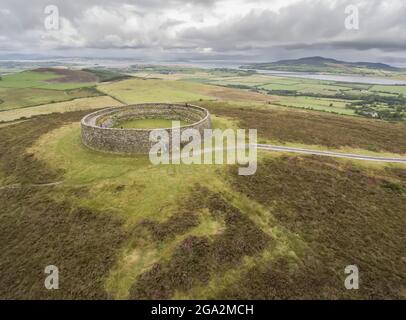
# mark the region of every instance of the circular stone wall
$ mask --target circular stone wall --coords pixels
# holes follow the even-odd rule
[[[97,111],[86,116],[81,121],[81,131],[83,143],[88,147],[95,150],[115,153],[130,154],[148,154],[151,148],[157,142],[149,141],[150,132],[157,129],[129,129],[113,128],[115,123],[128,120],[139,119],[156,119],[179,120],[190,123],[190,125],[180,126],[180,132],[190,128],[196,128],[203,136],[203,130],[211,128],[211,121],[209,112],[204,108],[188,104],[152,104],[140,104],[106,109]],[[167,130],[171,138],[172,128],[161,128]]]

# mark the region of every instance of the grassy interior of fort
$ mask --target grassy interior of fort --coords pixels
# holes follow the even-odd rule
[[[152,129],[167,128],[171,128],[173,124],[173,120],[163,119],[131,119],[129,120],[116,122],[113,127],[117,128],[130,129]],[[181,127],[189,124],[188,122],[181,120],[179,122]]]
[[[59,103],[53,104],[43,95],[46,105],[0,112],[0,119],[20,110],[24,117],[16,115],[0,126],[0,272],[0,298],[129,299],[179,298],[254,299],[321,298],[325,299],[388,298],[405,299],[404,277],[405,273],[404,240],[406,201],[406,165],[374,163],[309,156],[259,152],[258,172],[252,176],[238,176],[236,166],[220,165],[152,165],[146,155],[130,156],[107,154],[90,150],[81,143],[79,119],[97,108],[97,104],[76,106],[73,99],[69,110]],[[109,95],[85,99],[106,99],[100,109],[115,104],[163,100],[189,102],[207,108],[211,113],[214,128],[257,128],[260,141],[332,150],[353,150],[368,154],[405,156],[406,152],[406,128],[404,123],[274,105],[275,96],[246,89],[219,87],[212,84],[203,84],[201,78],[185,80],[202,74],[182,74],[182,80],[144,80],[136,78],[102,84],[92,77],[73,86],[92,84],[99,93]],[[50,264],[57,264],[61,273],[60,290],[46,291],[43,286],[43,267]],[[360,290],[346,290],[344,267],[357,264],[362,273]],[[43,84],[50,74],[28,75],[35,87],[71,86],[70,82]],[[225,73],[213,73],[206,77],[206,82],[214,82],[214,77],[225,79]],[[244,83],[263,81],[259,75],[244,78]],[[228,81],[238,82],[242,76],[227,75]],[[15,88],[21,83],[10,78],[8,86]]]

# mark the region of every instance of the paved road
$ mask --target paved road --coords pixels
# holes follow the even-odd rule
[[[343,153],[328,151],[323,151],[307,149],[286,147],[284,146],[280,146],[264,144],[257,144],[258,149],[271,151],[288,152],[295,153],[316,155],[333,157],[342,158],[353,159],[367,161],[385,162],[394,163],[406,163],[406,158],[398,158],[382,157],[363,155],[355,154]]]

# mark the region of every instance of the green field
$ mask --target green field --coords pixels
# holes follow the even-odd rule
[[[208,99],[211,97],[202,93],[205,89],[204,85],[180,81],[167,81],[151,79],[132,79],[119,82],[97,86],[98,90],[116,98],[121,101],[131,104],[136,103],[159,102],[185,102],[203,99]]]
[[[80,82],[71,82],[59,83],[46,81],[58,79],[62,76],[51,72],[44,72],[24,71],[18,73],[7,75],[0,78],[0,111],[12,109],[21,108],[71,100],[79,98],[98,96],[102,94],[94,88],[95,83]]]
[[[397,94],[401,94],[406,95],[406,86],[390,86],[374,85],[371,89],[371,91],[376,92],[382,93]]]
[[[404,95],[406,92],[406,86],[394,85],[377,85],[350,83],[346,83],[297,78],[280,77],[272,75],[264,75],[254,74],[243,76],[233,76],[213,77],[209,75],[206,77],[194,78],[193,81],[230,87],[244,89],[271,95],[284,96],[278,104],[291,107],[312,109],[320,111],[333,112],[348,115],[353,115],[369,117],[377,117],[382,119],[402,121],[406,119],[406,99]],[[332,102],[328,99],[335,99]]]
[[[148,129],[167,128],[171,128],[172,126],[173,120],[161,119],[132,119],[134,120],[130,120],[122,122],[117,123],[113,126],[116,128],[121,128],[128,129],[126,128],[139,129]],[[183,126],[188,125],[188,123],[184,121],[180,121],[180,125]]]
[[[100,96],[102,94],[93,88],[84,88],[68,90],[54,90],[35,88],[0,88],[0,111],[27,107],[59,102],[67,101],[80,98]]]
[[[353,89],[347,86],[330,83],[326,83],[314,81],[291,81],[281,82],[280,79],[276,79],[276,81],[266,85],[260,87],[261,89],[270,90],[291,90],[296,91],[303,94],[309,93],[329,95],[334,95],[343,91],[349,91]]]
[[[404,95],[406,86],[377,85],[357,83],[349,83],[298,78],[283,77],[275,75],[256,74],[220,71],[216,72],[192,69],[185,73],[178,73],[175,68],[171,73],[147,73],[143,72],[134,74],[148,78],[159,78],[163,81],[180,82],[231,88],[242,92],[254,94],[262,94],[263,98],[255,100],[266,101],[274,101],[277,95],[277,104],[289,107],[311,109],[348,115],[399,121],[406,120],[406,99]],[[218,97],[205,87],[191,89],[216,98]],[[147,100],[139,94],[140,98],[128,101],[143,101]],[[224,100],[237,100],[228,95],[226,99],[219,97]],[[156,83],[156,87],[161,87],[163,83]],[[174,94],[164,90],[170,96]]]
[[[0,88],[36,88],[56,90],[66,90],[93,86],[97,83],[70,82],[64,83],[47,82],[47,81],[56,79],[61,77],[60,75],[50,72],[44,72],[25,71],[13,74],[2,77],[0,81]]]
[[[289,96],[285,97],[280,97],[274,104],[282,105],[283,106],[300,108],[317,110],[318,111],[323,111],[330,112],[347,115],[355,115],[354,110],[349,109],[345,108],[349,101],[335,99],[331,99],[308,97],[302,96],[296,97],[292,97]]]
[[[319,94],[329,96],[333,96],[337,94],[344,93],[357,95],[368,94],[377,94],[384,95],[402,93],[406,86],[376,86],[367,84],[345,83],[298,78],[280,77],[272,75],[251,75],[253,76],[235,77],[227,77],[207,78],[204,82],[218,85],[239,86],[247,86],[253,88],[262,90],[289,91],[295,91],[303,95],[310,94]]]
[[[40,115],[48,114],[56,112],[61,113],[73,111],[84,110],[99,109],[97,108],[121,106],[121,103],[108,96],[98,96],[94,97],[78,98],[74,100],[44,104],[38,106],[28,107],[17,109],[13,109],[0,112],[0,122],[5,122],[14,121],[22,118],[25,119]]]
[[[50,72],[42,73],[31,71],[23,71],[23,72],[7,75],[2,77],[0,81],[0,87],[7,88],[32,88],[39,87],[47,85],[46,80],[54,79],[60,77],[55,74]]]

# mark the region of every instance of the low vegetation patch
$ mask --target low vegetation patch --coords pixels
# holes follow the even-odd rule
[[[139,276],[130,291],[131,299],[168,299],[177,291],[187,291],[197,285],[207,284],[214,273],[222,272],[241,263],[244,256],[251,256],[259,253],[266,248],[271,239],[252,221],[243,213],[219,195],[212,193],[204,188],[199,188],[192,194],[192,199],[199,204],[196,208],[207,208],[214,217],[221,216],[225,222],[225,228],[222,233],[211,236],[190,236],[183,240],[175,250],[169,260],[156,263],[150,269]],[[189,213],[193,215],[193,210]]]
[[[42,135],[64,124],[74,121],[79,121],[87,112],[81,111],[62,114],[54,114],[46,116],[39,116],[29,121],[6,127],[0,128],[0,132],[2,136],[0,140],[0,169],[8,179],[11,182],[35,184],[42,183],[52,182],[61,177],[61,172],[57,170],[52,170],[42,162],[26,151]]]
[[[237,106],[225,103],[207,102],[202,102],[202,106],[207,107],[212,114],[238,119],[242,128],[246,128],[257,129],[260,138],[282,142],[289,142],[324,146],[332,148],[348,147],[364,149],[372,151],[384,151],[401,154],[406,153],[406,127],[404,123],[395,123],[350,117],[344,117],[337,115],[317,112],[270,108],[269,109]]]
[[[46,186],[39,188],[32,184],[51,182],[61,178],[63,171],[49,168],[47,164],[26,153],[26,148],[30,147],[38,137],[51,130],[66,123],[79,120],[86,112],[74,112],[63,114],[56,114],[40,117],[21,123],[0,129],[2,137],[0,141],[0,171],[4,182],[22,184],[14,188],[0,188],[0,267],[0,298],[5,299],[100,299],[108,297],[103,285],[110,269],[115,263],[119,249],[126,242],[127,236],[121,219],[108,210],[102,212],[78,206],[66,199],[55,200],[51,195],[60,194],[70,194],[79,197],[87,192],[86,187],[64,187]],[[60,290],[51,291],[44,289],[45,267],[49,265],[55,265],[59,268],[60,278]]]
[[[134,119],[132,120],[121,121],[116,123],[115,123],[114,127],[117,128],[121,128],[128,129],[126,128],[135,129],[150,129],[167,128],[171,128],[173,120],[161,119]],[[181,126],[184,126],[190,124],[184,121],[179,121]]]
[[[406,202],[405,194],[399,193],[399,188],[406,187],[406,181],[389,173],[392,170],[376,171],[371,175],[352,165],[314,157],[282,157],[264,161],[260,164],[256,175],[244,177],[234,174],[230,175],[235,189],[268,208],[279,224],[291,232],[299,235],[308,248],[303,252],[296,252],[298,259],[284,257],[269,263],[258,264],[249,270],[236,282],[220,294],[220,298],[247,299],[283,299],[324,298],[403,299],[405,294],[403,286],[405,270],[404,257],[404,237]],[[349,291],[344,288],[344,267],[350,264],[359,266],[360,273],[360,290]],[[404,175],[405,170],[396,169]],[[389,183],[393,178],[396,182]]]
[[[97,77],[99,82],[104,82],[119,81],[128,79],[132,78],[131,76],[120,73],[115,71],[103,69],[83,69],[82,71],[88,72],[93,74]]]
[[[0,88],[0,96],[3,101],[0,105],[0,111],[23,108],[32,106],[36,106],[66,101],[70,101],[75,99],[87,97],[94,97],[103,95],[94,88],[84,88],[64,90],[59,90],[35,88]]]
[[[94,82],[98,82],[99,78],[94,74],[85,70],[74,70],[66,68],[40,68],[33,70],[33,72],[49,74],[54,74],[57,76],[47,80],[47,82],[52,83],[74,83],[87,82],[89,83]]]
[[[99,90],[119,100],[129,104],[153,102],[185,102],[189,101],[209,98],[209,96],[200,93],[202,85],[180,81],[168,81],[152,79],[141,79],[133,79],[107,84],[98,85]]]
[[[91,73],[85,71],[65,69],[46,68],[44,69],[38,69],[31,71],[26,71],[4,76],[0,80],[0,111],[20,108],[71,100],[79,98],[99,96],[101,94],[95,87],[98,78]]]
[[[262,101],[268,101],[273,99],[269,96],[249,91],[248,91],[198,83],[187,81],[179,81],[143,78],[132,79],[108,84],[103,84],[98,86],[99,90],[119,100],[129,104],[153,102],[173,103],[176,102],[187,102],[199,100],[212,100],[216,99],[225,100]]]
[[[52,192],[52,187],[43,189],[27,188],[8,190],[0,190],[0,200],[2,204],[0,211],[0,267],[2,271],[0,275],[0,298],[5,299],[104,299],[108,297],[107,293],[104,288],[104,283],[110,269],[114,266],[118,251],[125,242],[127,238],[123,225],[123,221],[111,213],[95,211],[78,207],[66,201],[56,202],[48,197],[47,193]],[[44,270],[47,265],[57,265],[60,274],[59,290],[47,290],[44,286],[45,275]],[[65,190],[65,192],[74,192],[74,190]]]
[[[38,106],[19,109],[7,110],[0,113],[0,122],[5,121],[3,122],[14,121],[20,119],[27,119],[35,116],[48,114],[53,113],[62,113],[83,110],[87,110],[111,107],[121,106],[122,104],[116,100],[108,96],[98,96],[96,97],[91,97],[75,99],[74,100],[55,103],[45,104]]]

